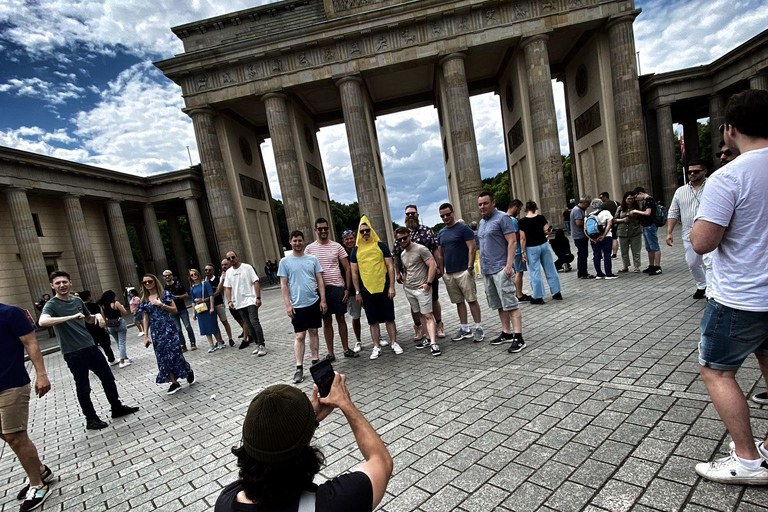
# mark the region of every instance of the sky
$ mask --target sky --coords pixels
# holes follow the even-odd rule
[[[263,0],[99,0],[0,0],[0,145],[144,176],[179,169],[199,162],[191,119],[182,112],[181,90],[151,64],[184,51],[169,27],[267,3]],[[642,73],[663,72],[710,62],[768,27],[768,0],[638,0],[635,5],[644,11],[633,24]],[[405,204],[418,203],[424,224],[438,224],[437,208],[447,197],[443,161],[436,109],[426,107],[378,117],[376,124],[393,220],[400,222]],[[486,178],[506,169],[498,95],[486,94],[472,97],[471,101],[482,174]],[[344,126],[338,125],[320,129],[318,139],[331,198],[345,204],[356,200]],[[563,155],[569,153],[562,88],[553,82]],[[273,196],[281,197],[269,138],[261,148]]]

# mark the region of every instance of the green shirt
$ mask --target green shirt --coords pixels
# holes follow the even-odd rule
[[[64,355],[94,346],[94,340],[86,328],[84,319],[72,320],[62,323],[53,326],[60,348],[62,355]],[[83,302],[79,297],[70,296],[70,301],[65,301],[55,297],[48,301],[43,308],[42,314],[49,314],[52,318],[66,317],[81,313],[88,319],[91,315]]]

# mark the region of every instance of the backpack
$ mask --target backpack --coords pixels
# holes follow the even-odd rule
[[[605,226],[600,223],[597,215],[593,213],[589,215],[585,221],[585,230],[588,237],[593,240],[598,238],[603,235],[604,230]]]
[[[656,226],[661,227],[665,226],[667,223],[667,210],[662,204],[658,203],[657,204],[656,210],[652,216],[654,222]]]

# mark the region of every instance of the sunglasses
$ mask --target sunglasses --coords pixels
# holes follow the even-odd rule
[[[234,261],[236,258],[236,256],[233,256],[225,258],[230,261]]]
[[[418,212],[414,211],[412,212],[406,212],[405,214],[407,217],[414,216],[418,215]]]
[[[687,173],[690,174],[698,174],[704,171],[702,170],[688,170]]]
[[[440,218],[447,218],[454,214],[452,213],[454,212],[448,212],[450,213],[440,214],[439,213]]]
[[[203,271],[207,272],[213,272],[213,269],[208,268]]]
[[[403,243],[401,242],[406,241],[409,239],[409,236],[404,236],[406,237],[396,237],[396,241],[399,243]]]
[[[358,231],[362,234],[368,234],[372,231],[369,229],[361,229]]]
[[[329,227],[318,227],[315,229],[319,232],[325,232],[329,231]]]
[[[724,151],[720,151],[716,153],[716,157],[719,158],[723,156],[724,155],[727,157],[729,157],[733,155],[733,152],[730,150],[726,150]]]
[[[164,275],[163,277],[166,279],[172,278],[174,276],[170,275]]]
[[[147,281],[142,281],[142,284],[146,285],[148,284],[152,284],[155,282],[152,280],[145,280]]]

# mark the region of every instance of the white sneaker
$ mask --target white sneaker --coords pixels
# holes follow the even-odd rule
[[[389,346],[389,342],[388,341],[384,339],[380,339],[380,346],[383,347]]]
[[[137,337],[143,337],[144,335],[144,333],[143,332],[139,332],[137,335]]]
[[[110,364],[110,366],[114,366],[120,364],[118,359],[116,359],[109,363]]]
[[[117,366],[121,369],[125,368],[131,365],[132,364],[130,360],[126,359],[123,363],[119,363],[119,366]]]
[[[397,344],[396,342],[392,344],[392,348],[395,354],[398,355],[402,354],[403,352],[403,350],[398,343]]]
[[[729,456],[707,463],[700,463],[695,466],[696,472],[705,479],[716,482],[726,484],[751,485],[768,485],[768,461],[762,460],[760,467],[756,469],[750,469],[741,464],[736,457],[734,451],[731,451]]]
[[[356,342],[354,346],[353,351],[357,353],[361,351],[362,349],[362,345],[360,341]]]
[[[763,444],[763,441],[762,441],[758,439],[754,439],[754,443],[757,449],[758,449],[758,453],[763,459],[768,461],[768,457],[763,456],[762,451],[761,453],[760,448]],[[734,441],[730,441],[728,446],[731,451],[735,451],[735,445]]]
[[[381,348],[377,347],[374,346],[370,358],[372,360],[377,359],[381,353]]]

